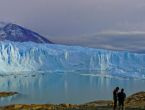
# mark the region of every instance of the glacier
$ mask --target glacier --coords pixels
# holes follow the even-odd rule
[[[116,75],[126,77],[128,77],[145,78],[145,54],[143,53],[136,53],[124,51],[116,51],[101,49],[90,48],[77,46],[69,46],[53,44],[40,44],[32,42],[17,42],[4,41],[0,42],[0,75],[10,75],[15,74],[13,75],[24,74],[30,74],[36,72],[49,72],[64,71],[68,72],[75,71],[89,71],[89,74],[91,74],[91,71],[100,71],[100,75]]]
[[[27,104],[41,104],[52,103],[56,104],[65,103],[80,104],[88,102],[93,100],[100,99],[100,100],[105,99],[112,99],[112,90],[117,86],[124,88],[127,92],[127,95],[140,91],[143,91],[144,89],[145,80],[140,80],[145,78],[145,53],[137,53],[125,51],[116,51],[101,49],[90,48],[77,46],[70,46],[44,43],[44,44],[32,42],[19,42],[5,41],[1,41],[0,44],[0,91],[15,91],[20,94],[13,96],[5,98],[0,98],[0,106],[4,105],[20,103]]]

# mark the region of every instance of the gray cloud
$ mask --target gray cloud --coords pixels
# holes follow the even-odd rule
[[[106,47],[105,43],[108,44],[108,47],[113,48],[112,41],[114,46],[120,48],[119,46],[120,44],[122,50],[122,45],[129,46],[127,47],[133,49],[136,44],[141,45],[143,44],[144,36],[139,34],[141,37],[132,35],[126,35],[125,33],[121,35],[117,32],[135,32],[139,31],[140,32],[144,32],[145,26],[145,0],[0,0],[0,21],[13,22],[15,23],[31,29],[41,34],[50,39],[54,40],[54,42],[64,43],[68,42],[71,44],[76,42],[82,45],[91,45],[95,47],[95,43],[103,45],[99,47]],[[112,35],[100,35],[99,39],[97,34],[96,37],[92,37],[92,34],[96,33],[107,32],[112,30],[120,35],[110,36]],[[113,43],[121,39],[128,39],[128,42],[124,41],[117,43]],[[110,44],[107,43],[108,39]],[[119,38],[115,36],[120,36]],[[134,41],[133,43],[132,38]],[[84,36],[82,37],[79,36]]]
[[[88,34],[93,33],[97,31],[108,30],[112,30],[114,29],[126,31],[127,30],[144,30],[145,28],[145,19],[145,0],[88,0],[35,0],[0,0],[0,20],[10,21],[23,25],[39,32],[45,35],[63,36],[64,35],[75,35]]]
[[[110,31],[106,32],[99,32],[93,35],[85,35],[77,37],[78,36],[70,37],[62,37],[62,39],[52,39],[59,43],[61,42],[62,44],[73,45],[75,44],[76,45],[89,47],[98,48],[108,49],[115,50],[124,50],[133,52],[137,52],[144,53],[145,51],[145,42],[144,44],[145,38],[145,32],[131,31],[133,32],[125,32]]]

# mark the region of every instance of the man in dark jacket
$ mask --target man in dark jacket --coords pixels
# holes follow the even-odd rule
[[[119,110],[122,109],[120,110],[124,110],[124,103],[126,96],[125,92],[124,94],[124,89],[121,89],[121,92],[118,93],[118,98],[119,106]]]
[[[117,106],[118,94],[119,87],[116,87],[114,91],[113,92],[113,99],[114,103],[113,110],[116,110]]]

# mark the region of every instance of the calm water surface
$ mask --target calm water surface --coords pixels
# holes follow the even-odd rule
[[[118,86],[121,88],[124,88],[127,94],[128,95],[140,91],[145,91],[145,80],[137,79],[130,78],[130,79],[122,77],[104,75],[97,72],[88,73],[88,72],[81,71],[79,72],[65,72],[45,73],[37,73],[26,75],[16,75],[4,76],[0,76],[0,91],[15,91],[21,93],[18,95],[12,96],[8,98],[0,98],[0,105],[10,104],[17,103],[51,103],[55,104],[62,103],[69,103],[78,104],[96,100],[103,99],[112,99],[112,92],[115,87]]]

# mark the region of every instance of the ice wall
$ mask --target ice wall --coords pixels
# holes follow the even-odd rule
[[[31,42],[18,43],[14,42],[10,42],[6,41],[7,42],[0,42],[0,75],[19,74],[25,72],[32,72],[38,71],[36,72],[47,71],[78,71],[102,71],[103,74],[105,70],[108,74],[130,75],[142,77],[145,77],[145,54],[141,54],[122,51],[116,51],[106,50],[100,49],[86,48],[75,46],[68,46],[52,44],[39,44]]]

